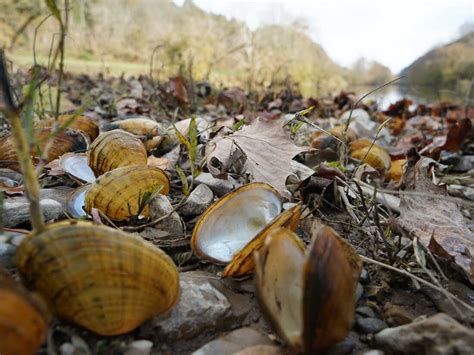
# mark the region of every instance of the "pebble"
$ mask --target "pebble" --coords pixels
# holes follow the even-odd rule
[[[15,254],[16,248],[15,246],[3,243],[0,243],[0,266],[4,267],[9,268],[14,266],[14,261],[13,259]]]
[[[29,222],[30,218],[29,204],[26,198],[12,198],[4,201],[3,219],[5,227],[15,227],[24,223]],[[49,221],[55,219],[59,219],[65,217],[63,210],[63,205],[58,201],[51,199],[42,199],[40,203],[45,221]]]
[[[374,310],[371,307],[367,306],[363,306],[356,309],[356,314],[357,314],[363,317],[370,318],[376,318],[376,314]]]
[[[467,155],[463,156],[460,156],[459,162],[457,164],[453,169],[453,171],[458,172],[465,172],[474,169],[474,155]]]
[[[213,177],[212,174],[203,172],[198,176],[194,179],[194,183],[198,185],[203,184],[207,185],[218,197],[222,196],[240,186],[240,185],[236,180],[229,176],[226,180]]]
[[[454,184],[452,184],[447,186],[447,190],[450,195],[457,197],[465,198],[469,200],[474,201],[474,188],[467,186],[460,185]]]
[[[362,296],[364,292],[364,289],[361,283],[358,283],[356,289],[355,295],[356,299],[356,304],[359,301]]]
[[[208,186],[204,184],[200,184],[193,190],[186,201],[183,205],[179,210],[179,213],[183,216],[188,217],[192,217],[200,215],[211,205],[213,201],[214,195],[212,191]]]
[[[474,330],[466,327],[444,313],[438,313],[428,318],[420,319],[409,324],[383,330],[374,336],[375,344],[389,353],[420,354],[440,355],[445,354],[464,354],[469,355],[474,353]]]
[[[229,354],[233,354],[252,346],[261,345],[271,345],[272,343],[267,336],[252,328],[245,327],[233,331],[210,342],[193,352],[192,355],[207,355],[220,354],[224,355]]]
[[[377,333],[382,330],[386,328],[387,328],[387,326],[385,322],[379,319],[375,318],[366,318],[358,317],[356,321],[356,324],[358,328],[359,329],[363,332],[367,334],[370,333]]]
[[[173,340],[179,339],[182,340],[192,338],[210,330],[216,331],[222,328],[232,316],[232,308],[231,304],[227,298],[211,284],[209,280],[201,273],[186,272],[180,275],[180,285],[181,291],[179,300],[177,304],[168,315],[155,317],[141,328],[141,334],[146,335],[153,335],[160,339]]]
[[[361,272],[360,277],[359,279],[362,284],[368,284],[370,281],[370,275],[366,269],[364,267]]]
[[[77,350],[75,346],[71,343],[67,342],[65,343],[64,343],[60,346],[59,351],[61,355],[75,355]]]
[[[22,180],[22,174],[15,171],[11,169],[5,168],[0,168],[0,177],[3,177],[14,181],[18,183],[20,183]]]
[[[173,211],[174,209],[169,200],[166,196],[159,194],[152,198],[149,205],[151,218],[156,219],[164,216],[168,216],[163,220],[154,225],[154,229],[162,230],[168,232],[170,238],[178,238],[184,236],[184,225],[178,213]]]
[[[151,352],[154,343],[148,340],[135,340],[129,344],[127,349],[124,355],[149,355]]]

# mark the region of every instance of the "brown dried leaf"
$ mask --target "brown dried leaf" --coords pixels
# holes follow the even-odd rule
[[[208,156],[207,161],[207,165],[210,172],[215,176],[224,175],[231,163],[230,159],[237,148],[241,149],[246,157],[246,161],[244,169],[252,176],[252,181],[259,182],[264,182],[274,186],[282,195],[287,193],[285,182],[288,176],[292,174],[291,161],[294,156],[300,153],[311,150],[311,148],[305,147],[299,147],[293,144],[288,133],[283,127],[285,123],[285,120],[265,121],[257,118],[249,125],[244,127],[239,131],[231,135],[216,138],[209,144],[214,145],[213,150]]]
[[[412,167],[409,165],[405,176],[410,177],[410,183],[408,190],[430,194],[435,194],[439,197],[412,195],[401,195],[399,224],[405,229],[420,239],[422,243],[439,256],[451,258],[464,272],[472,284],[474,284],[474,236],[467,227],[463,215],[455,202],[442,198],[447,195],[445,188],[433,184],[422,167],[426,158],[422,159]]]

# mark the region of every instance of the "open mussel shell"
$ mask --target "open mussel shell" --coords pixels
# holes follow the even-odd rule
[[[252,273],[254,270],[255,264],[253,256],[253,253],[262,247],[267,236],[276,228],[283,227],[293,231],[297,228],[302,209],[300,204],[298,204],[283,212],[273,220],[236,254],[225,268],[221,277],[240,277]]]
[[[270,185],[263,183],[250,183],[238,188],[224,196],[208,208],[201,216],[194,228],[191,243],[192,251],[202,259],[220,264],[227,264],[240,251],[261,231],[281,213],[282,207],[281,195]]]
[[[115,221],[121,221],[128,220],[132,217],[140,215],[147,217],[149,213],[147,204],[140,212],[140,208],[143,203],[145,198],[153,193],[168,194],[170,189],[170,183],[167,174],[159,168],[145,165],[135,165],[117,168],[100,176],[91,186],[89,190],[86,194],[85,207],[87,213],[91,214],[93,208],[97,208],[109,218]]]
[[[85,184],[74,190],[69,196],[66,203],[67,210],[71,217],[76,218],[83,218],[88,216],[84,209],[85,205],[85,197],[91,186],[91,184]]]
[[[81,326],[98,334],[108,336],[126,333],[134,329],[153,316],[166,312],[176,303],[179,295],[179,274],[173,261],[160,249],[138,237],[110,227],[84,222],[73,221],[56,223],[48,226],[39,234],[30,236],[19,247],[17,254],[17,267],[25,284],[42,295],[56,315]]]
[[[119,120],[102,126],[102,131],[109,131],[119,129],[126,131],[135,135],[156,136],[160,135],[160,125],[156,121],[146,118],[131,118],[129,119]]]
[[[85,116],[73,114],[66,114],[58,116],[56,120],[52,119],[44,120],[38,123],[37,127],[52,127],[57,124],[58,127],[63,127],[81,131],[85,133],[89,138],[90,142],[94,141],[99,134],[99,127],[96,122],[89,118]]]
[[[60,165],[63,170],[68,174],[77,179],[83,182],[89,183],[95,181],[95,177],[94,173],[87,163],[87,156],[82,153],[66,153],[60,157]]]
[[[87,147],[87,140],[82,132],[67,129],[60,132],[56,132],[51,128],[40,128],[34,130],[35,142],[38,143],[33,146],[32,155],[36,157],[43,155],[47,163],[58,158],[68,152],[86,151]],[[18,158],[14,146],[12,134],[5,136],[0,140],[0,160],[3,166],[16,170],[19,170]]]
[[[400,160],[395,160],[391,162],[391,164],[390,168],[385,174],[385,178],[388,180],[392,180],[398,182],[400,181],[406,169],[407,160],[405,159],[398,159]]]
[[[313,234],[313,241],[306,253],[296,235],[286,228],[275,229],[266,238],[263,248],[255,253],[257,293],[264,314],[277,332],[295,351],[310,354],[320,353],[345,338],[352,327],[355,309],[355,292],[361,268],[361,262],[356,252],[329,227],[323,226]]]
[[[89,165],[97,177],[107,172],[119,167],[134,165],[147,165],[147,153],[144,145],[140,139],[132,134],[121,130],[114,130],[109,132],[103,133],[90,145],[87,156]]]
[[[8,354],[28,355],[36,353],[39,348],[45,339],[47,333],[50,316],[46,308],[39,298],[31,295],[4,270],[0,267],[0,354],[10,355]]]

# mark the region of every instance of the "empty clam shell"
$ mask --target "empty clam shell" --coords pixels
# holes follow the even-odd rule
[[[66,204],[68,213],[74,218],[82,218],[88,216],[84,209],[85,205],[85,197],[91,186],[91,184],[86,184],[74,190],[69,197]]]
[[[236,254],[225,268],[221,277],[237,277],[252,273],[255,266],[253,255],[253,253],[262,247],[267,236],[275,229],[280,227],[284,227],[290,230],[295,230],[299,222],[299,219],[301,215],[301,205],[297,204],[279,215],[273,220]]]
[[[143,165],[121,167],[113,170],[100,176],[91,186],[86,195],[85,209],[90,214],[93,208],[97,208],[112,220],[117,221],[127,220],[134,216],[138,215],[141,203],[146,196],[156,192],[163,194],[168,194],[170,187],[168,177],[164,171],[155,167]],[[148,205],[139,213],[144,216],[149,216]]]
[[[160,135],[160,125],[155,121],[151,119],[145,118],[129,118],[131,119],[119,120],[102,126],[102,130],[105,131],[120,129],[136,135],[156,136]]]
[[[353,324],[355,309],[355,292],[362,265],[360,258],[353,248],[342,239],[333,229],[326,226],[320,226],[311,229],[313,240],[306,253],[301,243],[293,232],[285,228],[275,229],[269,233],[261,250],[255,253],[257,294],[264,314],[278,333],[295,351],[310,354],[320,353],[345,338]]]
[[[139,138],[129,133],[122,130],[114,130],[109,132],[103,133],[92,143],[88,151],[88,164],[94,172],[97,177],[107,172],[119,167],[134,165],[147,165],[147,153],[145,147]]]
[[[252,183],[243,186],[227,194],[212,205],[204,212],[196,224],[192,235],[191,244],[194,253],[200,258],[217,263],[226,264],[240,251],[260,232],[279,215],[282,209],[281,195],[270,185],[263,183]]]
[[[33,297],[3,269],[0,269],[0,354],[8,355],[11,354],[27,355],[36,353],[46,337],[50,317],[45,305],[43,305],[39,299]]]
[[[17,252],[17,267],[25,284],[42,295],[56,315],[101,335],[117,335],[131,331],[153,316],[168,311],[177,301],[179,294],[179,274],[173,261],[161,250],[137,236],[112,228],[87,222],[68,221],[49,225],[42,233],[30,236],[20,246]]]
[[[60,157],[60,164],[62,169],[68,174],[84,182],[89,183],[95,181],[95,177],[94,173],[87,163],[87,157],[85,154],[73,153],[67,153]]]
[[[73,114],[59,115],[56,120],[52,119],[44,120],[39,122],[37,126],[40,127],[51,127],[56,124],[59,126],[65,126],[68,128],[81,131],[85,133],[89,137],[89,141],[92,142],[99,134],[99,126],[91,119],[85,116]]]
[[[68,129],[61,132],[55,132],[50,128],[41,128],[39,129],[35,129],[34,133],[35,139],[37,144],[33,147],[32,155],[37,157],[38,156],[43,155],[46,162],[50,162],[68,152],[86,151],[87,147],[87,141],[83,133]],[[0,161],[5,162],[1,165],[15,170],[19,170],[18,158],[14,146],[12,135],[7,135],[0,140]]]

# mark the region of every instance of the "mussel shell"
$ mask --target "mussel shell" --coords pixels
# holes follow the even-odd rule
[[[73,153],[66,153],[60,157],[60,164],[62,169],[68,174],[84,182],[89,183],[95,181],[95,177],[94,173],[87,163],[87,157],[85,154]]]
[[[44,120],[39,122],[37,126],[40,127],[51,127],[56,124],[60,127],[66,125],[68,128],[81,131],[85,133],[89,138],[90,142],[94,141],[99,134],[99,127],[96,122],[89,118],[85,116],[72,114],[59,115],[56,120],[52,119]]]
[[[156,136],[160,135],[160,125],[155,121],[151,119],[145,118],[132,118],[128,119],[120,120],[101,126],[103,131],[109,131],[119,129],[123,130],[136,135]]]
[[[91,186],[89,190],[86,194],[85,209],[90,215],[93,208],[97,208],[112,220],[117,221],[127,220],[138,213],[140,200],[148,193],[158,192],[165,195],[169,193],[170,185],[169,179],[166,173],[162,170],[155,167],[143,165],[136,165],[117,168],[99,177]],[[148,216],[148,206],[146,206],[141,213],[144,216]]]
[[[355,309],[355,293],[362,265],[360,258],[353,248],[342,239],[331,227],[319,226],[316,230],[312,229],[313,240],[306,253],[301,242],[293,232],[284,228],[278,228],[269,233],[261,250],[255,253],[257,294],[264,314],[278,333],[294,350],[308,354],[319,354],[346,337],[353,325]]]
[[[284,227],[292,231],[296,229],[300,219],[302,209],[300,203],[283,212],[272,221],[239,252],[235,255],[231,261],[225,268],[221,277],[239,277],[253,272],[255,264],[253,256],[253,253],[262,247],[267,236],[274,230],[280,227]]]
[[[25,284],[36,290],[43,296],[57,316],[70,321],[98,334],[108,336],[121,334],[131,331],[153,316],[168,311],[177,301],[179,294],[179,274],[173,261],[161,250],[137,236],[101,225],[94,225],[88,222],[60,222],[49,226],[41,233],[27,238],[20,246],[17,253],[17,267]]]
[[[85,197],[91,186],[91,184],[85,184],[74,190],[69,196],[66,203],[68,213],[74,218],[82,218],[88,216],[84,209],[85,203]]]
[[[36,353],[46,337],[50,316],[46,308],[38,298],[34,298],[28,294],[26,290],[18,283],[14,281],[6,271],[0,268],[0,354],[10,355],[8,354],[28,355]]]
[[[400,160],[395,160],[391,162],[391,164],[390,168],[385,174],[385,178],[388,180],[392,180],[397,182],[400,181],[406,168],[407,160],[405,159],[398,159]]]
[[[144,145],[139,138],[129,133],[122,130],[114,130],[109,132],[103,133],[90,145],[87,156],[89,165],[97,177],[107,172],[119,167],[134,165],[147,165],[147,153]]]
[[[293,232],[285,228],[278,228],[271,231],[266,239],[263,248],[254,254],[255,260],[256,283],[258,299],[264,314],[279,335],[290,345],[299,352],[303,349],[303,303],[304,281],[303,274],[305,259],[304,245]]]
[[[60,132],[56,132],[51,128],[40,128],[34,130],[34,134],[37,145],[33,146],[32,151],[32,156],[44,155],[47,149],[45,160],[47,163],[58,158],[68,152],[86,151],[87,147],[87,141],[82,132],[69,129]],[[19,170],[18,158],[14,146],[12,134],[4,137],[0,140],[0,161],[6,162],[1,166],[5,166],[15,170]],[[35,148],[39,146],[40,152]]]
[[[271,186],[264,183],[251,183],[242,186],[228,193],[208,208],[201,216],[194,228],[191,243],[192,251],[202,259],[220,264],[225,264],[231,261],[234,256],[275,218],[279,215],[282,209],[281,195]]]
[[[375,169],[380,170],[386,170],[390,168],[391,164],[391,159],[389,155],[385,149],[376,145],[371,146],[367,146],[363,148],[351,152],[351,157],[360,160],[369,165]]]

